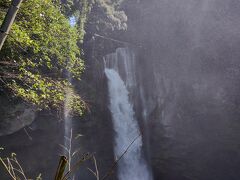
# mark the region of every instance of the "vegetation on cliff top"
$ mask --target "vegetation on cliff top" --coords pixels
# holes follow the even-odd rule
[[[1,65],[0,74],[2,83],[16,96],[33,105],[36,105],[39,109],[46,108],[61,108],[64,101],[65,93],[65,89],[71,89],[73,88],[68,79],[68,74],[71,74],[72,78],[80,79],[80,76],[84,69],[84,63],[81,57],[81,52],[77,44],[82,38],[79,34],[84,30],[76,27],[71,27],[68,19],[61,10],[60,4],[52,2],[51,0],[29,0],[23,2],[16,19],[11,29],[11,32],[0,53],[1,57],[0,61]],[[81,114],[84,107],[84,104],[79,95],[73,94],[71,110],[74,112]],[[7,1],[1,3],[1,7],[10,2],[6,0]],[[1,18],[3,18],[3,11],[1,11]],[[75,104],[75,102],[80,102],[80,104]]]
[[[101,24],[100,21],[105,23],[105,27],[110,23],[112,29],[116,28],[121,29],[125,28],[125,24],[126,18],[124,12],[118,10],[121,1],[95,0],[90,1],[86,0],[68,0],[64,1],[58,0],[28,0],[23,2],[12,27],[9,35],[0,53],[0,76],[1,90],[6,92],[14,97],[18,97],[27,103],[41,109],[55,108],[60,110],[63,106],[65,98],[65,93],[66,89],[71,90],[70,108],[73,113],[82,114],[85,104],[79,95],[75,93],[72,85],[70,79],[80,80],[81,75],[84,70],[83,52],[80,47],[83,42],[85,33],[84,28],[91,10],[93,7],[99,11],[90,15],[100,16],[91,19],[96,25]],[[6,12],[11,2],[10,0],[2,0],[0,3],[0,23],[2,22]],[[71,25],[69,19],[74,17],[75,25]]]

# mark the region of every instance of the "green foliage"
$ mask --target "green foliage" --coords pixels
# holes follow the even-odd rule
[[[86,103],[82,100],[80,96],[79,96],[74,92],[73,88],[69,87],[71,88],[65,89],[66,95],[66,109],[70,109],[71,111],[71,113],[76,114],[82,115],[83,114],[82,107],[88,108],[87,107]]]
[[[112,30],[116,29],[121,30],[126,30],[127,28],[127,23],[126,25],[127,19],[127,17],[124,11],[120,10],[121,5],[124,0],[96,0],[96,3],[99,8],[102,9],[106,17],[106,20],[103,20],[99,19],[99,23],[101,23],[101,22],[107,26],[107,27],[112,29]]]
[[[4,82],[5,87],[9,88],[15,96],[19,97],[30,104],[35,105],[40,109],[53,107],[59,109],[63,108],[63,103],[65,99],[65,89],[74,89],[69,81],[68,83],[69,76],[79,80],[80,76],[84,69],[84,63],[81,57],[81,53],[77,42],[82,42],[83,38],[84,25],[86,22],[86,11],[81,14],[82,22],[81,26],[71,27],[68,18],[64,14],[59,3],[48,0],[28,0],[23,2],[16,19],[11,29],[11,32],[0,53],[0,65],[1,63],[0,72],[1,82]],[[71,109],[81,114],[84,107],[84,104],[80,96],[73,92]],[[4,9],[9,4],[9,0],[5,0],[0,3],[0,23],[3,19]]]
[[[91,11],[93,3],[93,1],[91,0],[63,0],[62,4],[61,5],[61,11],[65,14],[66,14],[70,17],[74,17],[76,22],[76,26],[75,26],[78,30],[78,37],[81,43],[83,43],[83,40],[85,33],[84,27],[87,22],[88,16]]]
[[[96,26],[96,29],[104,31],[105,30],[116,30],[114,29],[121,30],[126,30],[127,28],[127,17],[124,11],[122,9],[121,11],[121,6],[124,0],[62,0],[63,4],[63,11],[71,17],[72,16],[76,17],[77,21],[78,26],[79,25],[80,29],[84,29],[81,27],[86,23],[87,17],[86,15],[89,14],[88,24],[90,24]]]
[[[82,114],[85,104],[79,95],[74,92],[73,87],[68,79],[74,78],[80,81],[80,76],[84,69],[84,63],[81,58],[83,54],[80,50],[81,44],[83,43],[85,32],[84,28],[87,22],[95,26],[102,31],[106,29],[126,29],[126,24],[127,18],[124,12],[120,10],[121,6],[122,0],[28,0],[23,2],[12,27],[9,35],[0,53],[0,83],[6,88],[10,89],[14,96],[19,97],[31,105],[35,105],[38,109],[49,108],[53,107],[59,109],[63,108],[63,104],[66,99],[65,91],[71,89],[71,100],[68,106],[75,113]],[[0,3],[0,23],[1,23],[12,0],[2,0]],[[72,28],[69,22],[69,17],[74,17],[76,21],[76,25]]]

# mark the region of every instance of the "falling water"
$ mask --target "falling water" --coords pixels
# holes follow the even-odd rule
[[[64,111],[64,145],[67,149],[68,148],[71,146],[72,126],[72,120],[70,116],[70,110],[69,105],[70,101],[71,91],[69,88],[66,88],[65,91]],[[71,27],[74,27],[76,23],[76,19],[75,16],[73,16],[69,18],[69,22]],[[71,76],[69,72],[66,74],[69,82],[71,82]],[[70,155],[68,154],[67,154],[68,156]],[[66,153],[65,151],[64,153]]]
[[[65,90],[65,94],[64,111],[64,144],[63,153],[68,159],[68,171],[70,171],[71,167],[71,163],[72,157],[71,159],[72,141],[72,120],[70,114],[70,109],[69,107],[71,95],[71,90],[70,88],[66,88]],[[68,75],[68,80],[71,81],[71,78],[69,74]],[[74,177],[73,178],[74,180]]]
[[[130,101],[129,96],[129,92],[127,88],[130,88],[136,85],[135,77],[134,68],[131,64],[135,64],[130,60],[133,54],[127,49],[122,48],[118,49],[116,53],[109,55],[105,58],[106,62],[105,73],[107,77],[108,81],[109,94],[110,100],[110,105],[109,107],[112,114],[113,122],[114,129],[116,133],[115,140],[115,145],[114,150],[117,157],[121,156],[126,149],[133,140],[140,134],[139,127],[137,121],[134,116],[133,106]],[[152,179],[146,163],[143,157],[142,152],[142,137],[140,136],[133,144],[124,156],[119,165],[118,174],[119,180],[148,180]],[[120,76],[120,72],[124,76],[125,80],[125,84]],[[121,62],[118,62],[119,59],[124,60]],[[122,67],[120,64],[122,63]]]
[[[71,130],[72,123],[70,115],[69,102],[71,94],[69,89],[66,89],[65,91],[65,95],[64,110],[64,138],[65,136],[64,141],[64,146],[67,147],[69,146],[68,138],[70,138]]]

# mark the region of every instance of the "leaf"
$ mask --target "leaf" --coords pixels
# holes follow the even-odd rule
[[[68,148],[61,144],[58,145],[63,148],[68,154],[69,150],[70,149],[66,149]]]
[[[42,174],[40,173],[36,178],[36,180],[42,180]]]
[[[72,157],[74,157],[74,155],[76,155],[80,150],[80,148],[79,148],[72,153]]]
[[[14,158],[16,157],[16,153],[11,153],[11,157]]]
[[[85,135],[80,134],[77,134],[75,137],[75,139],[77,139]]]

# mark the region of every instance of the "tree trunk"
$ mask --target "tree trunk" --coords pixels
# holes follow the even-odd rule
[[[12,0],[12,1],[11,5],[9,9],[1,26],[0,31],[0,51],[2,47],[6,38],[9,33],[11,27],[14,21],[19,8],[21,3],[22,3],[23,0]]]

